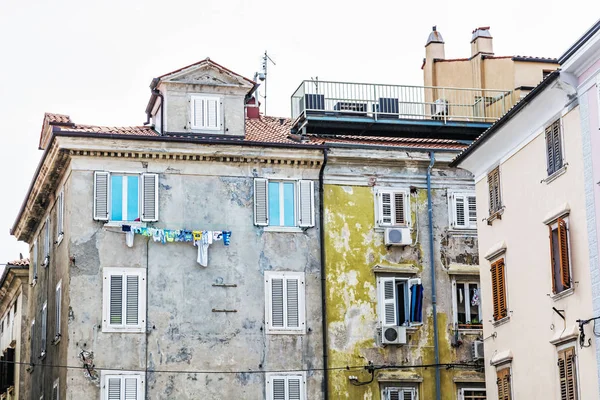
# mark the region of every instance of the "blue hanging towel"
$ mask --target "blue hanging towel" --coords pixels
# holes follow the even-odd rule
[[[423,284],[415,284],[410,288],[411,294],[411,304],[410,317],[410,321],[420,323],[422,322],[422,314],[423,292]]]

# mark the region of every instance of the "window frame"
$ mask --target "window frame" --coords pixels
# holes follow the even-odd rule
[[[35,318],[33,318],[30,325],[30,363],[31,365],[35,364],[37,360],[36,356],[35,343],[35,327],[36,323]]]
[[[146,326],[146,286],[147,272],[145,268],[132,268],[110,267],[105,267],[103,270],[103,292],[102,315],[102,332],[107,333],[146,333]],[[125,288],[122,293],[122,307],[121,324],[114,324],[110,323],[110,305],[111,287],[110,276],[123,276],[123,284]],[[126,321],[127,317],[126,310],[127,306],[126,283],[128,276],[137,276],[141,279],[138,282],[138,323],[135,325],[127,325]]]
[[[38,240],[36,237],[33,242],[32,249],[32,261],[33,265],[32,272],[32,279],[31,284],[33,287],[37,283],[38,273],[38,254],[39,250],[38,245]]]
[[[561,384],[560,357],[561,353],[564,353],[569,350],[572,350],[573,354],[574,384],[575,388],[574,399],[575,400],[581,399],[580,392],[580,386],[578,358],[578,347],[575,341],[570,341],[556,346],[556,375],[554,375],[558,377],[558,399],[563,400],[563,397],[561,397]],[[565,398],[568,400],[569,397]],[[565,367],[566,370],[566,364]]]
[[[512,372],[512,367],[509,363],[508,365],[496,367],[496,382],[497,386],[498,400],[512,400],[513,396]],[[499,383],[501,379],[501,375],[508,375],[508,393],[505,395],[500,392],[500,387]],[[501,393],[504,397],[500,397]]]
[[[122,382],[121,386],[124,390],[124,385],[123,383],[125,379],[133,377],[137,378],[138,397],[137,395],[138,400],[142,400],[145,399],[145,375],[143,372],[131,371],[101,371],[101,400],[108,400],[108,379],[115,378],[119,378]]]
[[[298,213],[299,201],[298,196],[299,192],[298,183],[296,180],[284,179],[267,179],[267,203],[270,204],[270,196],[271,192],[270,187],[270,183],[278,183],[279,187],[279,206],[280,210],[285,210],[284,206],[285,202],[284,189],[284,183],[292,183],[293,185],[294,200],[293,211],[293,217],[294,225],[283,225],[285,224],[276,225],[272,224],[270,213],[270,206],[268,205],[267,207],[269,227],[286,229],[287,228],[299,227],[299,217]],[[280,212],[280,223],[285,223],[285,212]]]
[[[57,209],[56,214],[57,218],[56,229],[56,243],[58,247],[60,245],[64,237],[64,188],[60,190],[60,191],[57,197],[56,205]]]
[[[254,206],[254,225],[261,227],[266,231],[281,232],[301,232],[304,230],[315,226],[316,211],[315,208],[315,193],[313,180],[299,179],[273,178],[254,178],[253,183],[254,192],[253,196]],[[269,187],[271,183],[279,183],[279,204],[280,210],[286,210],[283,206],[285,201],[285,196],[282,195],[284,188],[283,183],[292,183],[294,186],[293,190],[294,198],[294,206],[293,215],[294,225],[273,225],[270,216],[270,191]],[[285,218],[285,212],[280,212],[280,224]],[[306,206],[310,215],[306,216],[303,212]],[[310,204],[306,205],[304,201],[309,198]],[[302,217],[308,218],[308,221],[304,221]],[[265,204],[259,204],[263,200]]]
[[[267,334],[291,334],[302,335],[306,333],[306,303],[305,299],[306,293],[305,272],[281,271],[265,271],[264,275],[265,281],[265,325]],[[284,327],[272,327],[272,279],[284,279],[284,289],[283,299],[284,303],[283,310]],[[287,323],[287,312],[288,306],[286,300],[287,286],[285,283],[287,279],[298,279],[298,327],[289,327]]]
[[[194,131],[202,131],[221,132],[223,124],[222,101],[222,97],[216,95],[194,94],[190,94],[190,129]],[[208,101],[212,101],[216,100],[216,104],[217,112],[216,110],[217,126],[215,127],[207,126],[206,119],[206,112],[203,116],[202,124],[198,125],[194,125],[195,113],[195,102],[199,100],[204,102]]]
[[[412,227],[411,196],[409,188],[401,187],[377,187],[374,192],[375,218],[375,227],[381,229],[399,227]],[[398,223],[395,219],[395,195],[402,195],[404,198],[404,223]],[[390,203],[391,223],[383,222],[383,194],[388,194],[391,196]]]
[[[404,327],[415,327],[423,325],[423,321],[419,322],[415,322],[411,321],[410,313],[412,302],[411,287],[416,284],[422,284],[421,278],[395,275],[386,275],[380,274],[377,278],[377,310],[380,327],[387,327],[393,326]],[[404,301],[405,305],[404,309],[406,321],[399,325],[398,317],[399,313],[399,299],[396,293],[395,295],[396,321],[396,325],[386,324],[385,308],[384,285],[387,280],[394,280],[394,287],[396,288],[401,281],[405,284],[404,296],[405,295]]]
[[[284,399],[289,400],[288,385],[289,378],[293,377],[300,378],[300,400],[307,400],[307,393],[306,372],[296,372],[292,373],[265,373],[266,393],[266,400],[274,400],[273,386],[272,381],[275,379],[285,379],[285,392]]]
[[[493,323],[496,324],[500,323],[509,319],[509,314],[508,307],[509,309],[508,293],[507,276],[506,259],[505,254],[501,254],[490,263],[491,280],[492,294],[493,316]],[[502,263],[503,281],[503,287],[502,287],[504,299],[505,306],[504,315],[500,314],[498,318],[496,318],[498,309],[496,311],[496,302],[494,301],[495,293],[498,289],[499,282],[496,280],[497,284],[494,284],[494,266],[499,263]],[[497,307],[502,307],[499,303]],[[500,298],[498,301],[500,302]]]
[[[562,170],[565,165],[563,134],[563,125],[562,118],[559,117],[558,119],[554,120],[549,124],[544,127],[545,144],[547,168],[547,177],[550,177]],[[558,141],[558,150],[560,158],[560,165],[556,166],[556,157],[555,153],[556,147]],[[554,131],[555,125],[557,128],[556,138],[554,135]],[[552,165],[551,162],[551,156],[552,158]]]
[[[39,359],[44,359],[47,353],[47,326],[48,322],[47,313],[47,301],[45,301],[42,306],[41,313],[41,319],[40,340],[41,338],[40,344],[40,348]]]
[[[476,196],[475,192],[451,192],[449,195],[449,220],[450,228],[454,230],[477,230]],[[461,225],[458,224],[457,209],[456,205],[457,203],[457,198],[462,198],[464,202],[464,206],[465,218],[464,216],[465,223]],[[475,199],[475,210],[474,221],[471,221],[471,213],[469,201],[469,197]]]
[[[547,224],[549,231],[550,253],[551,281],[552,297],[556,299],[574,292],[573,277],[573,267],[571,247],[570,236],[570,232],[569,215],[567,214],[553,220]],[[568,264],[568,268],[569,286],[565,286],[563,282],[561,281],[563,288],[561,291],[556,291],[556,280],[557,278],[555,269],[557,265],[554,264],[558,262],[558,267],[559,278],[561,278],[563,268],[562,265],[561,245],[562,241],[559,229],[561,222],[565,224],[565,235],[567,252],[566,256]],[[557,230],[558,257],[559,259],[557,262],[554,254],[554,248],[553,235],[555,230]]]
[[[465,400],[465,394],[463,393],[466,391],[481,391],[485,393],[486,393],[486,400],[487,398],[487,392],[485,387],[483,386],[465,386],[467,387],[462,387],[458,389],[458,393],[457,394],[458,400]],[[470,400],[468,399],[466,399],[466,400]]]
[[[487,174],[488,190],[488,196],[489,216],[497,215],[503,209],[502,192],[502,180],[500,167],[499,165],[494,168]],[[492,196],[492,192],[497,190],[497,203],[495,199],[496,196]],[[493,182],[497,179],[497,185]]]
[[[50,216],[48,215],[45,220],[44,228],[43,229],[44,251],[44,259],[42,265],[45,269],[49,264],[50,254],[51,243],[50,236],[51,238],[50,231]]]
[[[419,390],[418,385],[401,382],[390,382],[380,386],[381,400],[390,400],[390,395],[389,391],[394,390],[399,392],[399,399],[404,400],[404,396],[405,392],[412,393],[412,400],[419,400]]]
[[[457,286],[460,284],[469,285],[469,294],[470,292],[470,285],[476,285],[480,292],[480,299],[481,297],[481,284],[479,280],[470,279],[464,278],[453,278],[452,280],[453,294],[452,292],[453,310],[453,321],[458,330],[483,330],[483,312],[481,304],[481,300],[478,306],[479,324],[459,324],[458,319],[458,309]],[[465,317],[467,321],[472,319],[470,307],[465,306]],[[462,327],[461,325],[466,325]]]
[[[60,378],[57,378],[53,383],[53,387],[52,389],[53,393],[52,400],[60,400],[60,388],[59,384],[60,382]],[[56,389],[56,397],[54,397],[54,392]]]
[[[61,325],[62,303],[62,280],[60,280],[56,286],[55,291],[55,334],[53,344],[57,344],[60,340],[61,336]]]

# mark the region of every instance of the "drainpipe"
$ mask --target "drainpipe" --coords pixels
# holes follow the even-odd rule
[[[427,172],[427,194],[428,208],[429,230],[429,242],[430,262],[431,284],[432,296],[433,318],[434,345],[435,363],[436,364],[435,371],[436,396],[436,400],[441,400],[440,364],[439,353],[438,335],[437,312],[436,280],[434,250],[433,214],[432,209],[431,177],[431,173],[435,160],[435,156],[433,150],[430,153],[430,163]]]
[[[328,148],[323,148],[323,162],[319,174],[319,216],[320,248],[321,270],[321,279],[322,325],[323,369],[323,381],[322,386],[323,396],[323,400],[328,400],[329,384],[328,379],[329,375],[328,370],[328,341],[326,317],[326,281],[325,266],[326,262],[325,257],[325,236],[323,226],[324,228],[324,172],[328,159]]]
[[[158,89],[154,89],[153,88],[152,93],[159,97],[161,102],[160,105],[161,120],[160,123],[160,134],[161,136],[165,134],[164,131],[164,111],[163,113],[164,107],[164,97]]]

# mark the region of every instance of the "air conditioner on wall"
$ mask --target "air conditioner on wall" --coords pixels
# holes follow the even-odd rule
[[[386,228],[384,234],[384,245],[389,246],[394,245],[399,246],[412,245],[412,238],[410,228]]]
[[[406,327],[400,326],[388,326],[382,328],[382,344],[407,344],[406,335]]]
[[[484,342],[480,340],[476,340],[471,343],[472,357],[473,361],[483,360],[484,358]]]

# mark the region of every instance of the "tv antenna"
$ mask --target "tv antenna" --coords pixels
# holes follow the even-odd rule
[[[262,96],[264,100],[264,110],[265,116],[267,113],[267,77],[268,63],[271,62],[275,67],[276,63],[268,55],[266,50],[262,58],[262,72],[256,72],[254,76],[255,82],[257,78],[264,83],[265,90],[264,91],[264,96]]]

